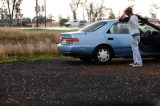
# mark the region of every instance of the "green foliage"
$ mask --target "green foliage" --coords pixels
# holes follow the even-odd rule
[[[62,18],[59,20],[60,26],[64,26],[65,23],[69,21],[69,19],[63,18]]]
[[[38,22],[39,23],[41,24],[45,22],[45,17],[43,16],[37,16]],[[36,18],[35,16],[32,20],[32,22],[36,22]]]
[[[21,11],[20,10],[20,6],[22,2],[22,0],[18,0],[15,4],[15,9],[16,13],[20,13]]]
[[[115,19],[115,15],[112,10],[109,14],[108,20],[109,19]]]
[[[69,59],[74,59],[71,57],[67,57],[62,55],[58,55],[58,53],[40,53],[36,54],[31,54],[33,55],[25,54],[21,54],[11,55],[7,57],[3,58],[1,56],[0,61],[0,63],[7,62],[22,61],[30,61],[45,60],[60,59],[66,60]]]
[[[50,60],[54,58],[58,58],[58,55],[51,53],[41,53],[37,54],[30,55],[26,54],[18,54],[13,56],[9,56],[5,58],[0,58],[0,63],[5,62],[21,61],[26,61],[26,60],[30,61],[43,60]]]

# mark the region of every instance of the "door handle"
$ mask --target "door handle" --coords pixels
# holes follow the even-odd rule
[[[108,38],[108,40],[113,40],[113,38]]]

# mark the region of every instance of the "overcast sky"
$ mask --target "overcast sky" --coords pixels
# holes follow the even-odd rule
[[[71,2],[71,0],[46,0],[47,8],[47,17],[49,14],[52,15],[57,20],[60,15],[65,18],[67,17],[71,17],[72,19],[72,13],[69,5]],[[158,6],[160,6],[160,2],[157,1],[159,0],[135,0],[135,4],[134,13],[138,13],[144,16],[150,16],[149,13],[151,5],[152,4],[155,2]],[[115,13],[117,17],[120,14],[122,14],[122,12],[128,5],[128,0],[104,0],[104,5],[108,8],[112,8],[114,13]],[[36,0],[23,0],[22,7],[21,5],[22,12],[24,15],[24,17],[29,17],[31,18],[35,16],[35,8]],[[83,19],[83,10],[84,9],[80,8],[78,10],[77,16],[78,14],[78,19]],[[96,4],[102,0],[89,0],[92,1]],[[38,4],[43,5],[44,1],[45,0],[39,0],[40,3]],[[159,13],[160,13],[160,9],[157,9],[156,12]],[[160,20],[160,14],[157,14],[157,16]]]

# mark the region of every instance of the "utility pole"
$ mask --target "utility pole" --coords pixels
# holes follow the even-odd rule
[[[36,0],[36,27],[38,27],[38,0]]]
[[[46,0],[44,0],[45,12],[45,29],[46,27]]]

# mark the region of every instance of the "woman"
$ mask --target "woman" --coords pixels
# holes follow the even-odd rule
[[[139,28],[138,25],[139,27],[138,18],[136,15],[134,15],[131,7],[127,7],[129,8],[126,8],[123,14],[120,18],[119,21],[122,22],[128,22],[129,31],[131,35],[131,45],[133,53],[133,58],[134,62],[129,64],[130,65],[134,67],[139,67],[143,66],[142,60],[139,50],[140,34]],[[129,17],[126,17],[127,16]]]

